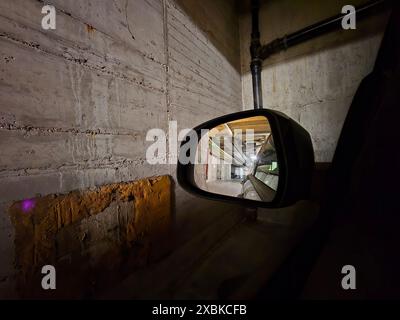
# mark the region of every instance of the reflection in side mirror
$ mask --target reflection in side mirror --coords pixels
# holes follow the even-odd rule
[[[181,145],[177,170],[178,183],[186,190],[196,195],[211,199],[232,202],[248,206],[274,208],[287,206],[308,197],[314,163],[314,154],[310,136],[307,131],[296,122],[279,112],[266,109],[258,109],[234,113],[211,120],[198,126],[189,132]]]
[[[197,186],[202,190],[218,194],[247,199],[266,202],[273,201],[278,187],[279,177],[279,166],[272,133],[268,119],[264,116],[255,116],[223,123],[213,128],[203,135],[197,147],[196,160],[203,156],[205,161],[194,164],[194,180]]]

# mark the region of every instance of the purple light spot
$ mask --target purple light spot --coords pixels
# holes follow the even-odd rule
[[[27,213],[32,210],[35,206],[35,202],[34,199],[27,199],[22,201],[22,211],[26,213]]]

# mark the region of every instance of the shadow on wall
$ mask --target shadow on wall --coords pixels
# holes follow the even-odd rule
[[[185,12],[192,19],[196,26],[200,28],[207,36],[208,40],[219,50],[236,70],[236,71],[240,73],[240,54],[239,31],[239,23],[238,6],[236,0],[205,0],[201,1],[195,0],[175,0]],[[220,19],[222,14],[225,19]]]
[[[173,197],[171,180],[168,175],[139,181],[107,185],[88,191],[75,191],[65,195],[52,195],[15,202],[9,210],[15,230],[15,251],[17,275],[17,291],[21,298],[89,298],[108,288],[112,287],[135,270],[163,257],[171,248],[170,234],[173,218]],[[56,268],[57,284],[63,290],[42,290],[41,281],[44,276],[41,272],[42,266],[50,264]]]
[[[355,92],[362,79],[372,70],[383,32],[387,22],[389,11],[384,10],[357,22],[357,29],[336,31],[305,42],[269,57],[263,64],[262,82],[263,88],[263,107],[281,111],[294,119],[307,129],[311,133],[317,162],[330,162],[332,158],[343,123]],[[262,1],[260,12],[260,23],[261,43],[265,44],[339,13],[346,1],[325,2],[315,1],[272,1]],[[249,69],[250,59],[249,51],[251,27],[251,17],[249,12],[242,14],[240,20],[243,103],[246,108],[252,108],[253,103],[251,74]],[[352,5],[357,6],[367,1],[353,1]],[[246,8],[241,8],[242,12],[246,12]]]
[[[323,2],[316,0],[301,0],[297,1],[283,0],[260,0],[261,4],[259,16],[260,39],[262,46],[276,39],[297,31],[308,26],[340,13],[343,6],[349,4],[347,0],[342,0]],[[267,66],[289,61],[293,59],[297,59],[303,56],[345,45],[378,35],[382,35],[387,23],[390,11],[386,9],[384,9],[357,21],[356,30],[340,30],[329,33],[297,45],[270,57],[264,61],[263,66]],[[239,7],[240,17],[240,26],[241,60],[242,74],[249,72],[250,68],[250,51],[249,53],[251,28],[250,0],[244,1]],[[370,0],[355,0],[350,3],[356,7],[364,4]]]

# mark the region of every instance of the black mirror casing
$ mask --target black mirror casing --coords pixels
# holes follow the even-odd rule
[[[183,164],[178,160],[177,173],[177,180],[181,187],[193,194],[210,199],[230,202],[239,204],[249,207],[253,207],[276,208],[288,206],[302,199],[307,199],[309,196],[312,175],[314,168],[314,153],[310,135],[302,126],[282,113],[267,109],[258,109],[234,113],[219,117],[206,122],[192,129],[192,133],[196,133],[199,142],[203,130],[207,129],[209,130],[223,123],[245,118],[257,116],[263,116],[268,119],[274,139],[280,170],[280,176],[275,198],[270,202],[263,202],[213,193],[198,188],[194,180],[194,165],[192,160],[187,164]],[[183,151],[182,146],[189,140],[188,135],[181,144],[179,160]]]

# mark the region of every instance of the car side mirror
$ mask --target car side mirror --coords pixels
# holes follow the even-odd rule
[[[257,109],[226,115],[206,122],[189,131],[181,144],[178,161],[177,174],[178,183],[187,191],[206,198],[238,203],[246,206],[274,208],[288,206],[299,200],[308,198],[314,164],[314,154],[310,135],[303,127],[282,113],[266,109]]]

